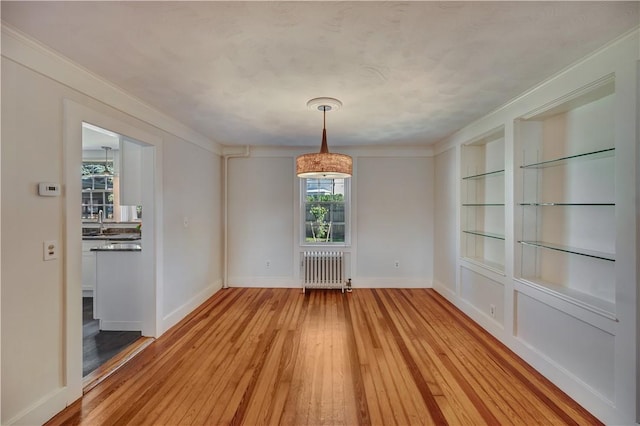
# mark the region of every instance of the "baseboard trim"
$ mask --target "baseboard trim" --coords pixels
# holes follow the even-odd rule
[[[417,278],[368,278],[356,277],[352,279],[352,288],[431,288],[432,284],[430,280]],[[300,279],[289,277],[230,277],[229,282],[229,287],[254,288],[302,288],[302,283]]]
[[[437,280],[434,280],[433,285],[434,290],[435,290],[446,299],[452,303],[453,304],[455,304],[456,296],[455,291],[445,285],[441,282]]]
[[[520,339],[514,336],[509,341],[509,348],[542,375],[553,383],[573,399],[584,407],[588,407],[588,411],[604,422],[614,424],[634,424],[621,418],[620,413],[616,407],[614,402],[594,389],[554,360]],[[604,421],[607,419],[615,419],[612,421]]]
[[[197,294],[182,305],[177,308],[167,315],[162,318],[162,332],[161,334],[165,332],[175,325],[219,290],[222,288],[222,280],[217,280],[202,290]]]
[[[28,425],[43,424],[49,420],[59,412],[66,408],[67,404],[67,387],[62,387],[51,392],[7,421],[2,423],[5,425]]]
[[[382,278],[356,277],[352,279],[352,287],[354,288],[432,288],[432,283],[429,279],[413,278],[406,278],[384,277]]]
[[[302,288],[302,284],[301,280],[293,278],[289,276],[287,277],[229,277],[229,287],[254,288]]]
[[[142,321],[110,321],[100,320],[99,323],[100,330],[109,331],[142,331]]]

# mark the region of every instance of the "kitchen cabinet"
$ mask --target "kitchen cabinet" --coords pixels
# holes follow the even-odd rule
[[[106,241],[100,240],[82,241],[82,285],[83,297],[93,297],[95,288],[96,278],[96,260],[95,253],[90,251],[91,248],[96,246],[103,245]]]
[[[96,300],[95,296],[96,280],[96,257],[95,252],[91,252],[91,248],[102,245],[106,242],[102,240],[82,241],[82,297],[93,297],[93,318],[96,319]]]
[[[142,287],[143,281],[142,252],[137,244],[116,244],[110,246],[106,246],[100,251],[94,251],[96,258],[96,290],[94,300],[96,304],[96,316],[99,320],[99,330],[118,331],[142,331],[143,309],[144,304]],[[138,246],[137,252],[126,249],[131,246]],[[123,246],[125,249],[119,251],[118,246]]]

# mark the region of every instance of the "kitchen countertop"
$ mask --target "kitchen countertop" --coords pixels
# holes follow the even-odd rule
[[[87,235],[83,235],[82,238],[84,240],[95,240],[118,241],[131,241],[140,240],[141,237],[139,233],[124,233],[120,234],[109,234]]]
[[[91,248],[90,250],[92,251],[113,252],[117,251],[121,252],[132,251],[137,252],[142,250],[141,245],[133,243],[116,243],[114,244],[108,244]]]

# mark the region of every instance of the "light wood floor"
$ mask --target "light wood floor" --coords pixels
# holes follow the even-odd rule
[[[229,289],[220,291],[199,309],[148,347],[126,365],[52,420],[49,424],[123,425],[128,424],[196,425],[217,424],[354,425],[358,424],[401,425],[433,424],[466,425],[600,424],[597,420],[432,290],[358,290],[344,295],[338,291],[310,291],[303,295],[297,289]]]

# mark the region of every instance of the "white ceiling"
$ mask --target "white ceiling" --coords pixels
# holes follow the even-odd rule
[[[322,113],[305,108],[308,99],[321,96],[338,97],[345,107],[326,116],[330,146],[383,145],[417,145],[433,143],[482,116],[640,23],[639,2],[183,2],[2,2],[2,20],[220,144],[234,145],[270,145],[319,146],[322,124]]]
[[[120,139],[118,135],[107,130],[94,126],[90,124],[84,123],[82,129],[82,146],[84,151],[102,151],[106,146],[114,150],[119,150],[119,143]]]

